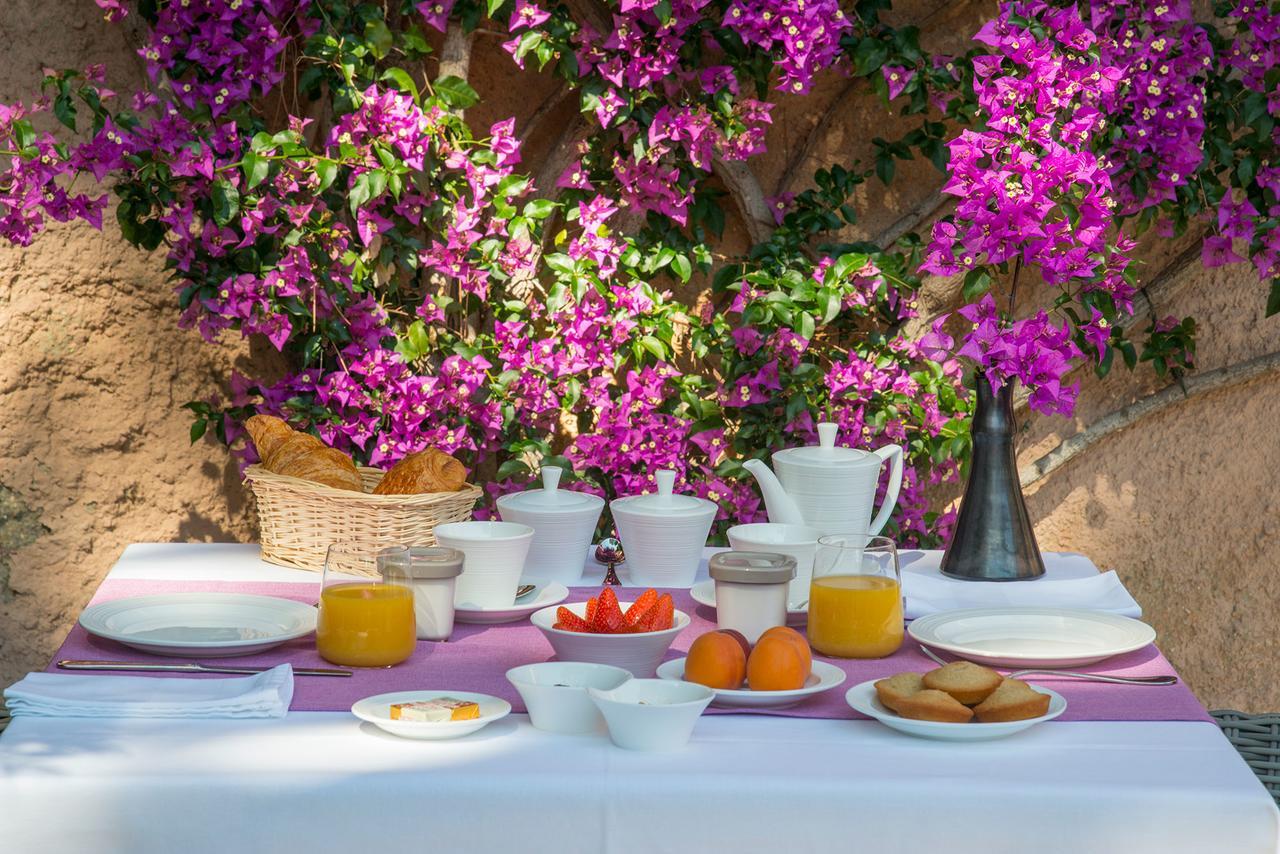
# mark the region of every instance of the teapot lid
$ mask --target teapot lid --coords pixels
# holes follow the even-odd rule
[[[655,472],[658,493],[633,495],[615,499],[611,504],[612,509],[658,516],[685,517],[697,516],[718,509],[718,505],[708,500],[689,495],[673,494],[675,471],[665,469]]]
[[[838,432],[838,425],[832,422],[822,422],[817,425],[820,445],[789,448],[776,452],[773,456],[774,460],[781,459],[786,462],[804,465],[819,466],[844,465],[860,463],[872,460],[879,466],[880,460],[866,451],[835,445]]]
[[[558,483],[564,471],[560,466],[541,466],[542,488],[504,495],[498,499],[498,507],[508,507],[517,509],[550,513],[582,511],[586,509],[603,505],[603,498],[587,493],[558,489]]]

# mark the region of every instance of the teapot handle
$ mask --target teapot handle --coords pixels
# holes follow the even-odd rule
[[[889,483],[885,496],[879,511],[871,523],[869,529],[869,535],[873,536],[878,535],[887,523],[896,506],[903,474],[903,448],[898,445],[886,445],[871,452],[881,459],[881,464],[892,459]]]

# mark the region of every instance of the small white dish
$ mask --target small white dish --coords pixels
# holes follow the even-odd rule
[[[1028,667],[1072,667],[1090,664],[1145,647],[1156,639],[1156,632],[1151,626],[1134,619],[1104,612],[1051,608],[990,608],[947,611],[921,617],[909,623],[908,632],[918,642],[972,661],[991,666]]]
[[[257,653],[315,631],[317,611],[312,605],[287,599],[253,594],[192,592],[123,598],[87,607],[78,622],[91,635],[109,639],[148,653],[182,657],[230,657]]]
[[[686,745],[699,718],[714,697],[710,689],[693,683],[658,679],[633,679],[612,690],[590,688],[586,691],[604,716],[612,742],[622,748],[639,751],[665,751],[678,750]]]
[[[610,690],[618,687],[632,678],[629,671],[608,665],[580,662],[545,662],[520,666],[507,671],[506,676],[519,693],[528,711],[532,725],[536,728],[556,733],[575,734],[595,732],[603,728],[604,722],[598,708],[588,695],[587,688]]]
[[[712,704],[719,707],[755,708],[783,708],[795,705],[812,696],[834,689],[845,682],[847,675],[843,670],[831,664],[815,660],[812,664],[812,671],[805,685],[799,689],[778,691],[753,691],[745,688],[737,689],[711,689],[716,696]],[[657,668],[658,678],[676,681],[683,681],[686,658],[682,658],[665,662]]]
[[[677,635],[690,624],[690,617],[678,609],[674,611],[672,629],[632,634],[600,634],[568,631],[554,628],[558,607],[565,607],[580,617],[585,616],[586,602],[581,602],[560,606],[549,606],[533,613],[530,618],[531,622],[544,633],[559,661],[577,661],[610,665],[623,668],[638,677],[651,677]],[[620,607],[624,612],[633,603],[620,601]]]
[[[1005,737],[1060,716],[1067,708],[1066,700],[1058,693],[1038,685],[1031,685],[1036,691],[1050,696],[1049,711],[1043,716],[1017,721],[994,723],[971,722],[957,723],[914,720],[901,716],[884,706],[878,699],[874,685],[876,680],[869,680],[853,687],[846,693],[846,702],[856,711],[874,719],[897,731],[921,738],[946,741],[981,741]]]
[[[474,692],[439,690],[384,693],[359,700],[351,708],[352,713],[358,718],[396,736],[422,740],[440,740],[456,738],[470,734],[508,715],[512,710],[509,702],[493,696]],[[392,720],[390,716],[390,706],[394,704],[425,701],[443,697],[448,697],[479,703],[481,716],[473,720],[437,722]]]
[[[512,605],[503,607],[455,606],[455,621],[459,623],[488,625],[507,623],[522,620],[541,608],[559,604],[569,597],[569,589],[558,582],[549,582],[539,579],[524,579],[524,583],[536,584],[536,589]]]
[[[714,609],[716,605],[714,580],[707,579],[696,583],[690,589],[690,596],[698,603]],[[807,599],[803,604],[797,605],[794,600],[787,605],[787,625],[802,625],[806,623],[808,606]]]

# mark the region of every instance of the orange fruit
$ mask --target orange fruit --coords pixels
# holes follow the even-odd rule
[[[712,631],[699,636],[691,645],[685,664],[684,679],[712,688],[725,689],[739,689],[746,675],[747,657],[737,640],[726,632]]]
[[[806,637],[794,629],[784,626],[777,626],[767,630],[761,635],[761,639],[768,637],[780,637],[793,643],[802,658],[806,679],[812,668],[812,653]]]
[[[803,654],[793,639],[785,636],[765,634],[760,637],[752,651],[747,663],[747,681],[751,690],[766,691],[793,690],[804,686],[809,674],[809,666],[806,658],[808,646]]]

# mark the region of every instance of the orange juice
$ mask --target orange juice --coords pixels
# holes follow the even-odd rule
[[[874,575],[829,575],[812,579],[808,616],[808,638],[813,649],[825,655],[847,658],[879,658],[892,654],[900,647],[905,633],[901,589],[896,579]]]
[[[322,590],[316,633],[317,650],[323,658],[335,664],[364,667],[386,667],[406,660],[416,648],[416,634],[413,591],[407,587],[377,583],[355,582],[330,585]]]

